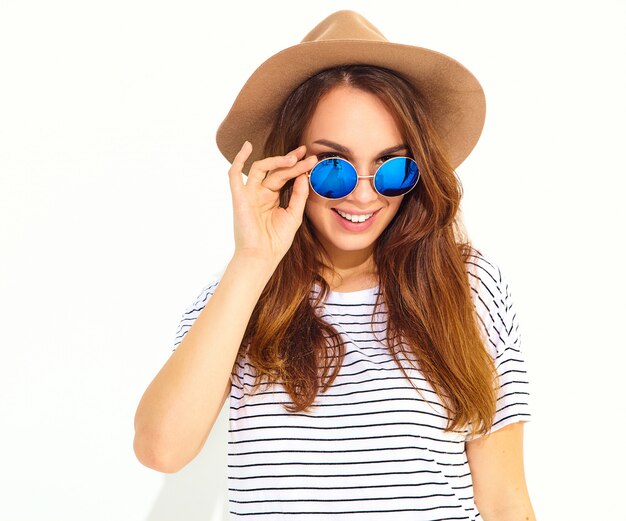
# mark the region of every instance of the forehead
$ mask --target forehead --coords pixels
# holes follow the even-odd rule
[[[334,89],[321,98],[304,132],[304,140],[310,143],[318,139],[327,139],[350,147],[355,146],[375,146],[379,148],[395,145],[402,141],[402,133],[393,114],[381,100],[374,94],[350,87],[342,86]]]

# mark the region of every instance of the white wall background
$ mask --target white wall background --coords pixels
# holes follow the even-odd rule
[[[485,88],[488,104],[486,127],[477,148],[458,170],[465,188],[463,210],[471,238],[500,265],[515,296],[533,388],[534,420],[526,427],[526,476],[539,520],[626,519],[623,506],[626,456],[622,448],[624,357],[624,188],[626,4],[620,1],[403,1],[230,2],[111,0],[106,2],[4,0],[0,7],[0,515],[1,521],[185,521],[226,519],[226,408],[200,456],[176,475],[164,475],[142,466],[133,454],[133,416],[142,393],[169,355],[180,316],[213,274],[222,271],[234,248],[227,164],[214,143],[215,131],[247,77],[261,62],[284,47],[298,43],[312,27],[337,8],[352,8],[366,15],[391,41],[426,46],[453,56],[475,73]]]

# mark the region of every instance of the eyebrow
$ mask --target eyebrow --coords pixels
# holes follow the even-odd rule
[[[350,155],[351,153],[350,149],[344,146],[329,140],[323,139],[315,140],[314,144],[319,144],[327,146],[347,155]],[[382,150],[378,155],[385,155],[394,153],[401,150],[408,150],[408,145],[405,143],[404,143]]]

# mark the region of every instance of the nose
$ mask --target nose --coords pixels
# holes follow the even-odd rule
[[[379,195],[374,186],[374,172],[369,172],[365,169],[362,168],[357,171],[358,177],[357,185],[352,193],[347,198],[347,199],[360,202],[364,206],[378,199]]]

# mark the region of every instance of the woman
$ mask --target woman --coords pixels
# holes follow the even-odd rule
[[[230,397],[229,496],[232,517],[319,519],[506,520],[535,519],[523,475],[522,424],[529,419],[528,393],[517,322],[510,291],[497,266],[463,239],[458,213],[462,191],[454,170],[475,146],[484,122],[484,96],[476,79],[455,60],[432,51],[388,42],[366,19],[351,11],[338,11],[323,21],[299,45],[280,52],[262,65],[247,82],[217,133],[218,147],[232,163],[229,174],[234,213],[235,252],[222,277],[206,286],[182,319],[173,354],[145,392],[135,417],[135,451],[142,464],[164,472],[177,472],[200,452],[226,398]]]

